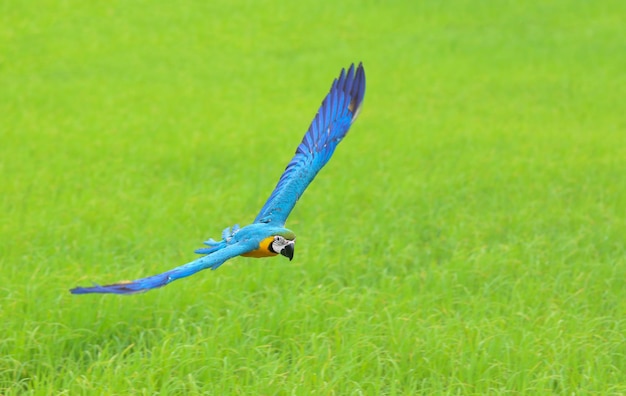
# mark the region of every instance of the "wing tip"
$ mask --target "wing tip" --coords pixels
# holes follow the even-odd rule
[[[350,97],[350,101],[348,108],[352,114],[352,123],[356,119],[360,112],[360,111],[364,97],[366,84],[364,67],[362,62],[360,61],[357,66],[353,63],[349,66],[347,71],[343,67],[340,73],[339,77],[334,80],[330,90],[331,94],[335,89],[342,92]]]
[[[361,109],[364,97],[366,84],[365,73],[364,68],[362,62],[359,62],[354,75],[353,83],[351,89],[349,93],[352,99],[351,100],[349,107],[353,114],[352,121],[353,123],[359,115]],[[354,64],[351,64],[351,70],[354,66]]]
[[[94,284],[90,287],[77,287],[70,289],[70,293],[75,295],[90,294],[134,294],[144,292],[156,287],[160,287],[160,285],[152,286],[142,284],[137,281],[122,280],[116,283],[105,285]]]
[[[120,294],[124,295],[140,293],[150,289],[133,289],[128,287],[128,283],[119,283],[115,284],[101,286],[99,285],[95,285],[91,287],[77,287],[70,289],[70,293],[74,295],[93,294]]]

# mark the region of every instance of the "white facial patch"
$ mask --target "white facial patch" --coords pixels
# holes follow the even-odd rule
[[[285,246],[296,243],[295,242],[295,240],[292,241],[285,238],[281,236],[275,236],[273,241],[271,245],[272,250],[276,253],[280,254],[285,247]]]

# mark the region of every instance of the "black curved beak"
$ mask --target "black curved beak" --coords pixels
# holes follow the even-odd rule
[[[289,258],[290,262],[292,260],[294,255],[294,251],[295,243],[294,244],[293,242],[288,244],[282,249],[281,254],[282,255],[288,258]]]

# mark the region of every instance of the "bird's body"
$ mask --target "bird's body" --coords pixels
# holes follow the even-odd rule
[[[347,73],[342,69],[340,76],[335,80],[303,139],[274,190],[252,224],[241,228],[237,225],[224,229],[220,242],[210,239],[205,242],[207,248],[197,249],[196,253],[206,255],[189,263],[160,274],[132,281],[125,281],[103,286],[79,287],[70,290],[74,294],[101,293],[130,294],[164,286],[175,280],[188,276],[207,268],[216,269],[227,260],[236,256],[253,257],[269,257],[281,254],[292,260],[296,238],[294,233],[284,227],[285,221],[300,197],[319,171],[329,160],[338,144],[346,134],[359,113],[365,91],[365,74],[361,64],[356,69],[352,64]]]
[[[250,257],[259,258],[276,256],[278,254],[270,250],[270,246],[274,239],[272,236],[271,236],[262,240],[259,244],[258,248],[249,252],[243,254],[240,256],[246,257]]]

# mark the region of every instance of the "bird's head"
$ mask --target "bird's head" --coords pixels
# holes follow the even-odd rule
[[[295,241],[295,235],[292,231],[288,231],[273,236],[273,241],[269,244],[268,249],[273,253],[280,254],[286,257],[291,261],[294,255]]]

